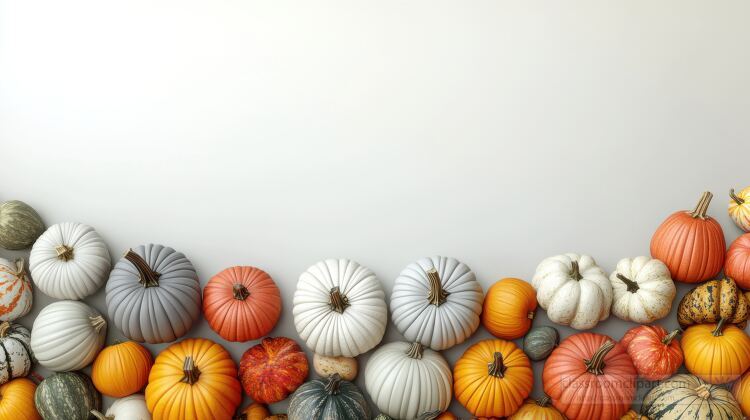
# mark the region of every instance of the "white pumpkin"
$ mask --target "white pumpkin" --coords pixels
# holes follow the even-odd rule
[[[611,273],[610,278],[614,296],[611,310],[614,315],[621,319],[642,324],[649,323],[665,317],[670,313],[676,293],[676,288],[668,267],[659,260],[644,256],[640,256],[632,259],[628,258],[621,259],[618,263],[615,271]]]
[[[599,322],[608,318],[613,298],[613,290],[605,272],[597,266],[595,261],[591,256],[568,253],[547,258],[540,263],[532,280],[532,284],[537,292],[537,301],[542,308],[546,309],[548,317],[553,322],[581,330],[589,329],[595,327]]]
[[[380,411],[393,418],[404,419],[414,419],[425,413],[445,411],[450,404],[452,396],[452,374],[450,366],[440,353],[424,347],[420,343],[392,342],[384,345],[375,351],[369,359],[365,372],[365,385],[367,391]]]
[[[356,262],[346,259],[327,259],[312,266],[300,276],[294,296],[293,303],[294,322],[297,331],[308,347],[316,353],[326,356],[339,356],[354,357],[373,348],[382,340],[387,322],[387,311],[384,291],[381,284],[372,271]]]
[[[42,366],[56,372],[79,370],[92,363],[104,344],[106,336],[106,322],[103,316],[96,310],[81,302],[68,300],[55,302],[42,309],[35,320],[32,329],[30,345],[35,357]]]
[[[18,324],[12,324],[9,322],[5,321],[0,324],[0,357],[0,384],[4,384],[13,379],[27,376],[31,369],[34,358],[32,353],[29,347],[30,333],[26,328]]]
[[[13,321],[27,314],[31,310],[33,299],[33,292],[31,282],[25,271],[23,259],[17,259],[15,263],[0,257],[0,321]]]
[[[38,288],[47,295],[57,299],[80,300],[95,293],[105,283],[111,267],[111,258],[106,245],[98,233],[92,227],[79,223],[67,222],[51,226],[36,241],[31,250],[29,264],[32,277]]]
[[[484,294],[481,286],[468,266],[453,258],[436,256],[429,258],[423,258],[407,266],[396,279],[391,297],[391,317],[398,331],[410,342],[418,342],[435,350],[444,350],[464,341],[474,333],[479,326]]]
[[[96,417],[100,420],[151,420],[152,418],[151,414],[148,410],[145,400],[144,395],[140,394],[135,394],[115,400],[106,413],[106,417],[98,415]]]

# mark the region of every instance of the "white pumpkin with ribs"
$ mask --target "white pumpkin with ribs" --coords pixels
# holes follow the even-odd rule
[[[669,314],[676,294],[676,288],[667,266],[659,260],[644,256],[633,258],[625,258],[619,261],[615,271],[609,275],[614,295],[612,309],[612,313],[619,318],[628,321],[644,324],[663,318]]]

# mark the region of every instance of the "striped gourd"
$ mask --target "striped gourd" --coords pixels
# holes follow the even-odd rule
[[[49,376],[40,383],[35,393],[35,403],[38,411],[45,420],[88,420],[90,416],[90,410],[101,410],[101,397],[88,376],[79,372],[61,372]]]
[[[313,380],[302,385],[292,395],[288,411],[289,420],[358,420],[371,418],[369,406],[363,394],[357,386],[350,382],[341,380],[337,373],[324,380]]]
[[[696,376],[687,374],[678,374],[669,379],[662,382],[650,391],[644,398],[642,412],[650,418],[663,420],[692,419],[734,420],[743,418],[740,407],[730,391],[720,386],[708,384]]]
[[[44,231],[44,225],[41,219],[35,210],[23,202],[15,200],[11,200],[0,204],[0,247],[13,250],[23,249],[31,246],[34,242]]]
[[[32,364],[33,358],[30,348],[30,333],[26,328],[18,324],[12,324],[8,322],[2,322],[0,325],[0,384],[3,384],[15,378],[23,377],[28,375]]]

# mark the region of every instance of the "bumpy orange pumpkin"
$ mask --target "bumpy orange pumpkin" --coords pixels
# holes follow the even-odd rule
[[[690,326],[683,334],[682,341],[686,369],[706,382],[713,384],[721,384],[730,382],[740,377],[750,366],[750,337],[742,330],[733,325],[726,325],[723,319],[717,324],[702,324]]]
[[[743,374],[739,380],[735,382],[732,388],[732,393],[735,398],[739,404],[741,408],[742,412],[746,417],[750,417],[750,371]]]
[[[102,394],[117,398],[121,398],[141,391],[148,381],[149,373],[153,364],[153,359],[148,349],[133,341],[123,342],[106,347],[99,353],[92,366],[91,378],[95,386]]]
[[[565,416],[552,406],[550,398],[546,395],[537,400],[527,399],[519,410],[508,418],[508,420],[565,420]]]
[[[645,379],[652,381],[662,380],[671,377],[683,363],[683,353],[676,337],[680,330],[669,332],[659,326],[649,326],[645,325],[633,328],[627,332],[625,337],[621,342],[627,350],[639,375]]]
[[[222,346],[207,339],[198,338],[184,340],[169,346],[158,355],[152,368],[145,393],[146,403],[155,420],[202,420],[206,419],[229,420],[242,400],[241,389],[237,376],[236,367],[229,354]]]
[[[536,291],[530,284],[522,280],[514,278],[507,278],[499,281],[490,287],[484,301],[481,317],[482,322],[486,329],[495,336],[503,339],[512,340],[524,336],[531,326],[537,306]]]
[[[727,252],[724,270],[726,276],[732,278],[741,289],[750,289],[750,233],[746,233],[738,237],[730,246]]]
[[[258,403],[253,403],[244,409],[240,415],[235,418],[235,420],[263,420],[272,415],[268,409],[265,405]]]
[[[239,375],[246,393],[256,402],[268,404],[283,400],[303,383],[308,375],[309,367],[306,355],[295,341],[285,337],[269,338],[263,338],[261,343],[248,349],[241,358]]]
[[[0,419],[9,420],[42,420],[35,406],[34,397],[36,389],[36,385],[31,380],[24,378],[16,378],[0,386]]]

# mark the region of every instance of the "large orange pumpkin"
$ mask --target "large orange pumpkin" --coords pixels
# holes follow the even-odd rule
[[[525,401],[521,408],[508,418],[508,420],[565,420],[565,416],[552,406],[550,398],[546,395],[537,400],[530,399]]]
[[[740,288],[745,289],[750,289],[750,233],[746,233],[738,237],[730,246],[727,252],[724,270],[726,276],[733,279]]]
[[[158,355],[151,370],[145,393],[146,403],[155,420],[201,420],[205,419],[230,420],[242,399],[240,383],[237,379],[236,367],[229,354],[222,346],[206,338],[187,339],[169,346]]]
[[[306,355],[297,343],[289,338],[282,337],[270,338],[263,338],[261,343],[250,348],[243,354],[240,363],[239,375],[245,391],[254,401],[265,404],[275,403],[284,399],[298,388],[305,380],[308,374],[309,367]]]
[[[743,374],[739,380],[735,382],[732,388],[732,393],[735,398],[739,404],[741,408],[742,412],[746,417],[750,417],[750,371]]]
[[[27,378],[16,378],[0,386],[0,419],[27,420],[41,420],[41,417],[38,413],[35,405],[34,398],[37,385]]]
[[[617,420],[629,410],[634,396],[637,373],[632,361],[625,348],[607,336],[593,333],[579,333],[568,337],[555,349],[545,363],[542,375],[544,390],[551,398],[554,406],[571,420],[581,419]]]
[[[479,417],[505,417],[514,413],[528,396],[533,386],[533,374],[529,359],[513,342],[499,339],[490,339],[480,341],[468,348],[455,364],[454,371],[454,393],[457,400],[472,414]]]
[[[99,353],[92,366],[91,378],[95,386],[102,394],[117,398],[121,398],[141,391],[148,381],[149,373],[153,364],[153,359],[148,349],[134,341],[129,341],[108,346]]]
[[[495,336],[503,339],[512,340],[524,336],[531,327],[537,306],[536,291],[530,284],[522,280],[514,278],[507,278],[499,281],[490,287],[484,300],[481,320],[486,329]]]
[[[668,332],[663,327],[643,325],[633,328],[627,332],[621,343],[627,350],[639,375],[648,381],[656,381],[666,379],[672,376],[683,363],[683,353],[676,337],[680,330]]]
[[[211,328],[226,340],[242,342],[257,339],[268,334],[276,324],[280,316],[281,310],[281,298],[279,290],[274,282],[266,272],[255,267],[243,266],[237,266],[223,270],[209,280],[203,291],[203,309],[205,317]]]
[[[706,214],[712,196],[711,192],[704,192],[694,211],[679,211],[672,214],[661,224],[652,237],[650,249],[653,258],[657,258],[666,264],[674,280],[690,283],[700,282],[715,277],[721,270],[723,265],[726,246],[722,229],[718,222]]]
[[[707,382],[713,384],[721,384],[730,382],[740,377],[750,366],[750,337],[742,330],[733,325],[725,324],[723,319],[717,324],[699,324],[688,327],[683,334],[682,341],[682,347],[684,354],[686,368],[692,373]]]

